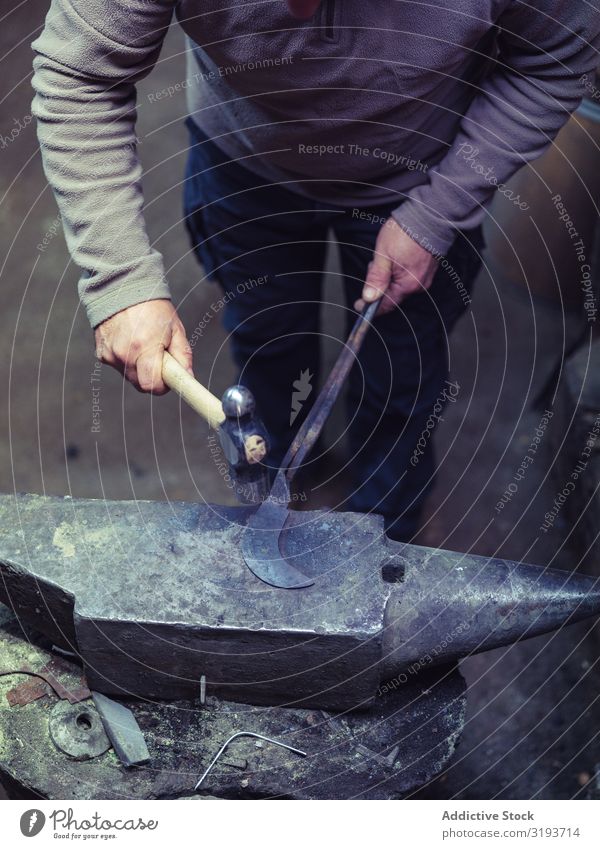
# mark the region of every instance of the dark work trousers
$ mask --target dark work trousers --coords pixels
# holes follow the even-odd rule
[[[388,206],[348,209],[307,199],[280,184],[270,184],[239,163],[232,162],[188,120],[191,140],[184,191],[185,218],[195,252],[208,277],[218,282],[226,294],[222,314],[242,383],[254,392],[257,406],[272,439],[270,462],[277,468],[318,391],[321,289],[328,234],[332,230],[340,248],[346,332],[357,317],[352,305],[360,294],[380,226],[402,199],[395,197]],[[420,512],[434,477],[432,430],[446,401],[458,392],[455,385],[448,385],[448,333],[468,305],[471,286],[480,266],[481,231],[477,229],[458,236],[427,292],[411,295],[398,309],[375,320],[349,377],[347,422],[352,484],[342,508],[384,514],[389,535],[400,540],[410,540],[417,529]]]

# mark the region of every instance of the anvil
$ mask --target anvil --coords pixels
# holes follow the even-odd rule
[[[0,496],[0,599],[56,644],[79,653],[90,688],[105,693],[157,699],[198,698],[203,675],[207,694],[251,704],[317,707],[329,710],[368,709],[386,680],[400,684],[429,667],[546,632],[600,612],[600,582],[591,577],[503,560],[396,543],[386,538],[381,517],[353,513],[291,512],[284,530],[283,552],[314,578],[313,586],[300,590],[279,590],[261,583],[246,567],[238,545],[251,509],[205,504],[85,500],[31,495]]]

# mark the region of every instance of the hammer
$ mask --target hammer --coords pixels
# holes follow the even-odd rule
[[[175,392],[217,432],[229,468],[234,490],[239,501],[244,504],[260,504],[269,492],[270,482],[268,468],[262,463],[269,449],[268,435],[264,426],[257,415],[254,397],[246,387],[237,384],[226,390],[221,401],[184,369],[169,353],[163,354],[162,377],[165,384]]]

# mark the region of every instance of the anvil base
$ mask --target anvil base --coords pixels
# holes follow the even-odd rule
[[[237,740],[216,765],[201,788],[201,795],[237,798],[348,799],[394,799],[404,797],[438,775],[453,754],[464,723],[466,697],[464,680],[457,670],[445,668],[414,676],[403,686],[380,692],[372,711],[334,715],[323,711],[277,708],[258,708],[209,697],[204,709],[195,701],[154,702],[127,700],[145,736],[151,759],[150,764],[128,771],[111,750],[85,761],[73,760],[55,746],[48,731],[49,719],[59,702],[52,694],[20,707],[10,708],[5,693],[26,680],[22,675],[0,676],[0,780],[14,798],[86,799],[161,798],[186,798],[193,795],[194,784],[223,743],[235,732],[248,729],[307,751],[306,759],[267,744],[257,747],[254,739]],[[22,667],[43,668],[53,655],[28,633],[26,637],[16,619],[0,604],[0,667],[4,670]],[[71,686],[78,686],[80,672],[75,666]],[[94,709],[91,700],[79,703],[82,709]]]

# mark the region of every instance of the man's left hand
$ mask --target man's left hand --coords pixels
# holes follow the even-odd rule
[[[408,296],[428,289],[439,266],[435,257],[412,239],[393,219],[389,218],[382,226],[377,237],[373,258],[369,265],[362,296],[355,304],[355,309],[361,312],[366,302],[372,302],[383,294],[378,314],[390,312]]]

